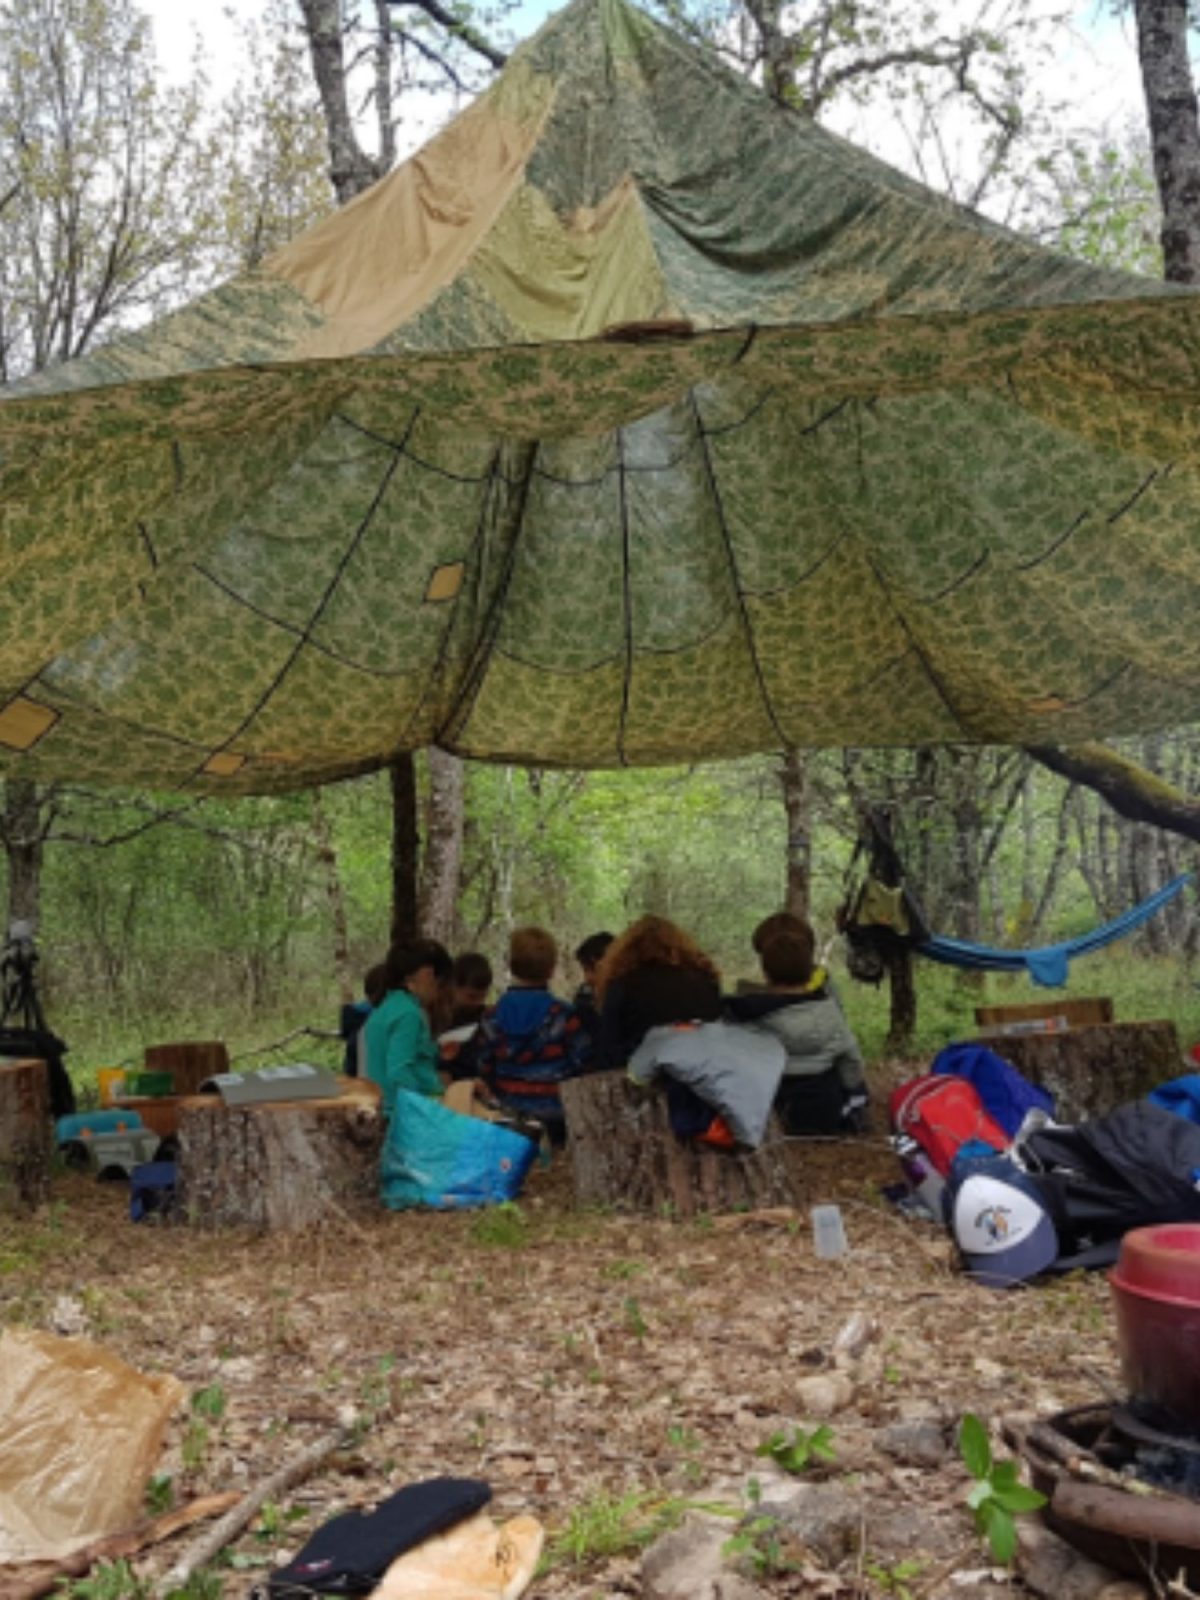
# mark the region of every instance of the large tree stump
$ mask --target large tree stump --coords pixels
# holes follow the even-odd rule
[[[610,1205],[631,1210],[661,1213],[665,1208],[680,1218],[774,1205],[795,1205],[799,1200],[786,1160],[785,1148],[775,1123],[762,1150],[748,1154],[728,1153],[679,1139],[670,1129],[665,1096],[661,1092],[640,1090],[620,1071],[567,1080],[561,1088],[577,1203]]]
[[[378,1195],[378,1162],[384,1132],[377,1087],[367,1080],[341,1079],[339,1097],[229,1107],[214,1096],[191,1097],[181,1102],[178,1135],[177,1219],[203,1229],[235,1227],[267,1231],[294,1231],[331,1218]]]
[[[980,1041],[1017,1067],[1025,1076],[1055,1096],[1057,1121],[1073,1123],[1104,1115],[1124,1103],[1141,1098],[1155,1086],[1186,1071],[1173,1022],[1163,1021],[1116,1023],[1073,1028],[1058,1033],[982,1036]]]
[[[0,1060],[0,1213],[25,1212],[43,1203],[49,1198],[51,1153],[48,1068],[45,1062],[38,1060]]]

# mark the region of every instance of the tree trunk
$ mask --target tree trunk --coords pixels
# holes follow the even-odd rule
[[[390,936],[393,944],[418,937],[418,901],[417,892],[419,845],[415,761],[412,753],[406,752],[394,758],[389,765],[392,801],[392,848],[391,852],[392,908]]]
[[[1,1060],[0,1065],[0,1215],[30,1211],[49,1198],[50,1159],[50,1117],[48,1068],[43,1061]]]
[[[1188,0],[1135,0],[1139,55],[1155,174],[1162,210],[1161,236],[1165,276],[1169,281],[1190,284],[1200,282],[1200,121],[1188,46]]]
[[[670,1130],[665,1095],[640,1090],[620,1071],[567,1080],[561,1088],[574,1181],[575,1201],[580,1205],[604,1205],[661,1215],[665,1209],[683,1221],[702,1214],[773,1205],[796,1205],[799,1197],[788,1165],[786,1145],[773,1118],[765,1145],[753,1154],[737,1155],[682,1141]]]
[[[4,781],[4,810],[0,828],[8,866],[8,923],[25,920],[36,930],[40,915],[41,878],[44,850],[43,791],[34,781],[22,778],[9,778]]]
[[[344,1079],[347,1086],[341,1098],[230,1107],[208,1096],[187,1101],[180,1110],[177,1207],[179,1220],[207,1231],[226,1227],[268,1231],[294,1231],[341,1216],[345,1208],[375,1199],[383,1128],[374,1086]]]
[[[783,755],[779,772],[787,823],[785,909],[798,917],[808,920],[810,908],[811,860],[811,810],[807,754],[790,748]]]
[[[354,1000],[356,989],[350,967],[347,912],[335,842],[321,792],[317,789],[312,796],[312,828],[316,859],[323,875],[333,932],[332,966],[342,1004]]]
[[[889,1030],[884,1043],[884,1055],[893,1059],[904,1059],[911,1056],[917,1021],[917,1002],[911,950],[897,943],[889,948],[887,958],[890,1004]]]
[[[1017,1067],[1026,1077],[1055,1095],[1057,1120],[1068,1124],[1104,1115],[1126,1102],[1142,1098],[1162,1081],[1179,1075],[1184,1068],[1174,1023],[1163,1020],[1077,1027],[1058,1033],[983,1036],[980,1041]]]
[[[457,909],[463,841],[465,770],[463,762],[449,753],[434,747],[428,750],[430,785],[421,868],[419,924],[423,935],[449,945],[455,941]]]
[[[381,170],[359,142],[349,104],[344,48],[344,29],[341,0],[299,0],[308,41],[314,76],[320,97],[325,122],[330,160],[329,175],[340,206],[345,204],[367,188],[381,176]],[[383,33],[377,47],[390,41],[390,33]]]

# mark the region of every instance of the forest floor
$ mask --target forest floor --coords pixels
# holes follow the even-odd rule
[[[1109,1395],[1117,1385],[1113,1324],[1102,1275],[999,1295],[957,1276],[940,1229],[899,1217],[878,1195],[896,1168],[881,1139],[805,1148],[805,1203],[837,1201],[845,1213],[852,1254],[841,1262],[817,1260],[804,1214],[795,1224],[733,1227],[706,1219],[691,1224],[573,1210],[564,1164],[535,1170],[518,1210],[346,1217],[309,1236],[230,1237],[127,1224],[125,1191],[72,1175],[57,1180],[54,1205],[35,1222],[0,1224],[0,1317],[6,1322],[88,1335],[140,1368],[172,1373],[205,1402],[175,1419],[159,1469],[179,1502],[208,1490],[251,1487],[329,1427],[356,1421],[356,1443],[265,1515],[235,1545],[221,1581],[232,1596],[296,1549],[316,1525],[341,1508],[369,1503],[403,1482],[444,1473],[487,1478],[496,1514],[534,1513],[548,1528],[547,1559],[531,1600],[647,1595],[640,1548],[697,1503],[727,1508],[729,1533],[778,1470],[755,1452],[774,1431],[815,1421],[798,1397],[803,1380],[830,1369],[833,1337],[856,1312],[872,1319],[877,1333],[852,1371],[849,1399],[827,1419],[837,1460],[807,1474],[844,1487],[862,1509],[852,1540],[823,1554],[745,1538],[738,1556],[750,1594],[989,1595],[1000,1581],[963,1505],[970,1482],[953,1440],[962,1414],[1044,1413]],[[161,1572],[179,1552],[181,1540],[151,1553],[144,1570]]]

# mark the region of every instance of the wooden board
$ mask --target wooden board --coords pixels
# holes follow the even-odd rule
[[[341,1078],[337,1098],[228,1107],[214,1096],[187,1097],[180,1103],[177,1210],[178,1220],[203,1229],[232,1227],[266,1231],[295,1231],[343,1214],[347,1208],[374,1201],[378,1192],[378,1164],[383,1132],[377,1085],[365,1080]]]
[[[661,1214],[665,1209],[685,1220],[701,1214],[797,1203],[797,1191],[788,1166],[786,1149],[774,1120],[763,1149],[743,1156],[681,1141],[670,1129],[664,1095],[640,1090],[620,1071],[570,1079],[560,1086],[577,1202]]]
[[[50,1187],[51,1139],[48,1068],[43,1060],[0,1060],[0,1213],[22,1213],[33,1209],[48,1200]]]
[[[1018,1005],[997,1005],[976,1007],[974,1013],[976,1024],[981,1030],[990,1031],[1006,1023],[1064,1017],[1069,1027],[1088,1026],[1112,1023],[1114,1019],[1113,1001],[1108,997],[1089,997],[1065,998]]]
[[[1125,1103],[1145,1096],[1153,1087],[1188,1070],[1183,1062],[1174,1023],[1162,1021],[1115,1023],[1070,1029],[1061,1033],[983,1036],[980,1041],[1017,1067],[1026,1077],[1055,1095],[1057,1121],[1072,1123],[1103,1115]]]

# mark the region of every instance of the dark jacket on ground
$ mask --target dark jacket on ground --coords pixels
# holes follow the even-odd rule
[[[599,1035],[596,1041],[594,1064],[599,1070],[624,1069],[651,1027],[689,1021],[716,1021],[722,1016],[720,987],[714,978],[698,969],[656,964],[639,967],[612,982],[607,989],[601,1010]]]

